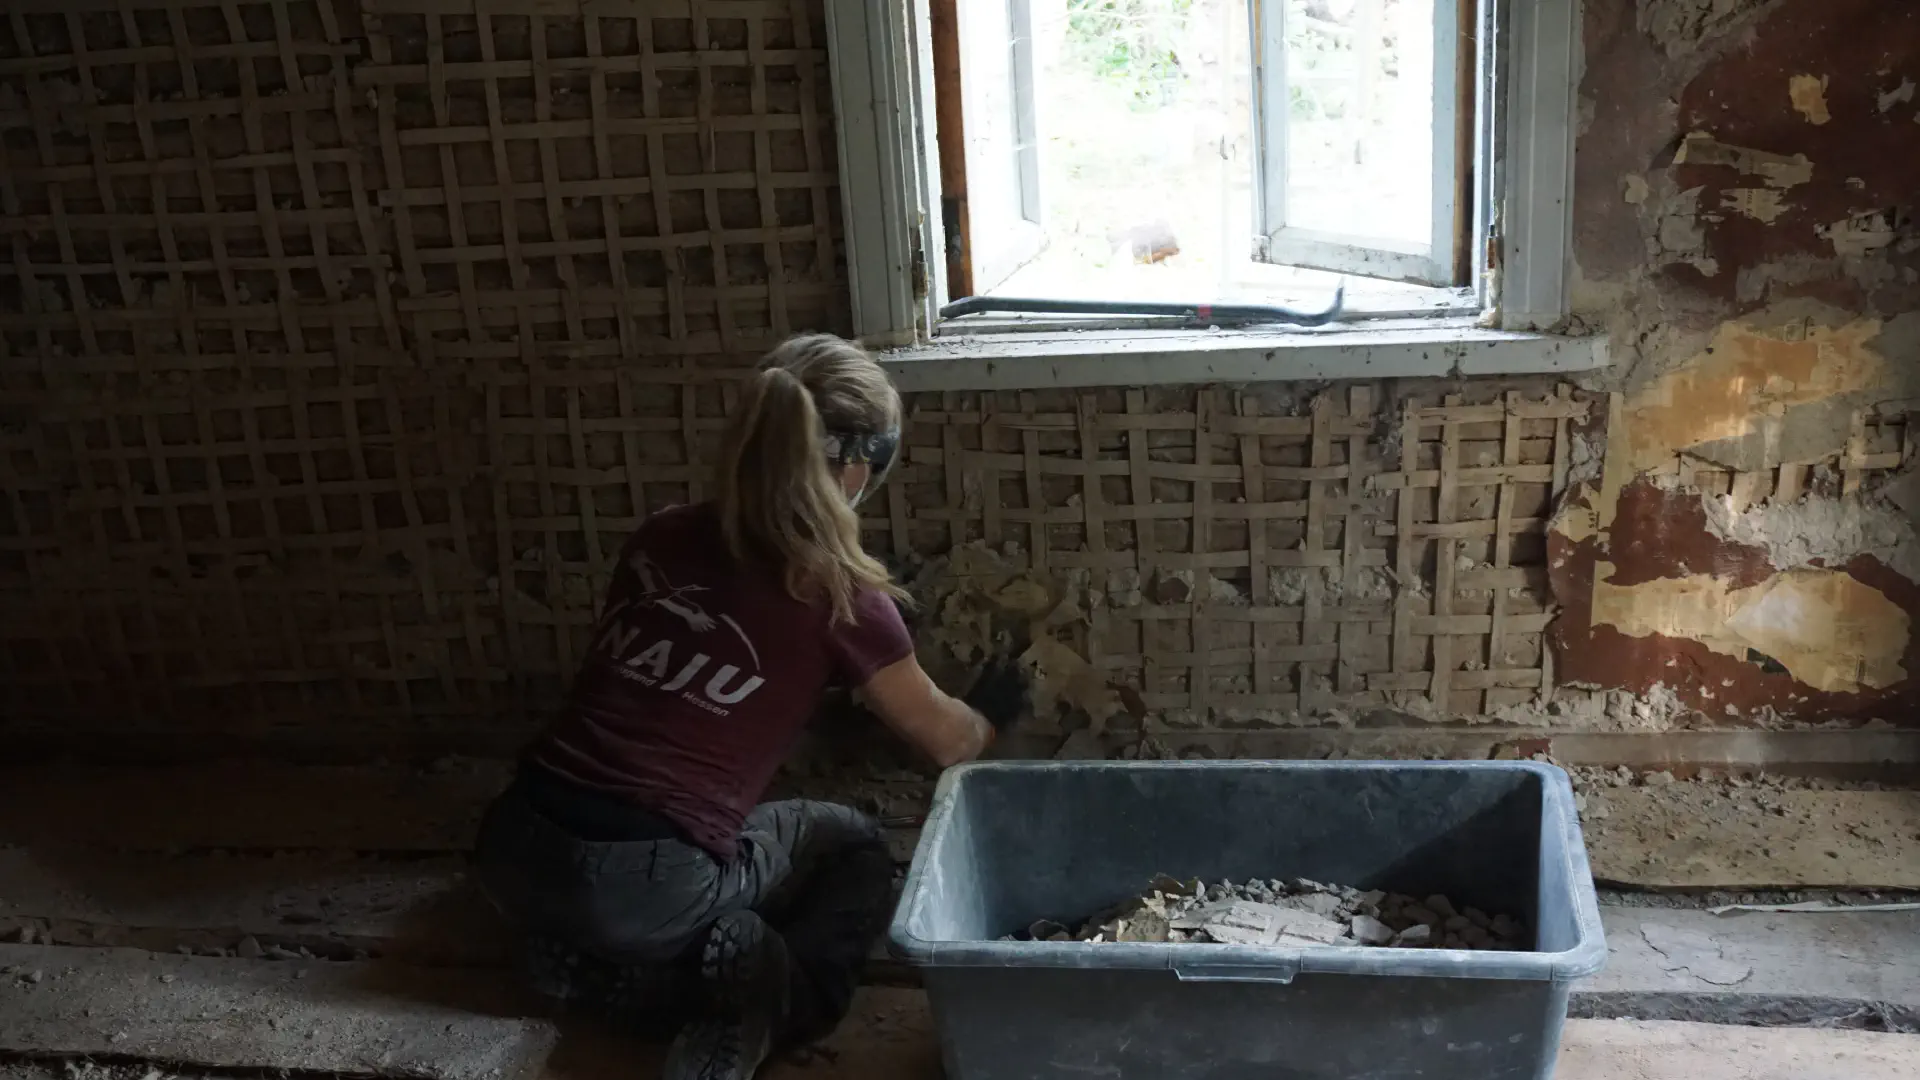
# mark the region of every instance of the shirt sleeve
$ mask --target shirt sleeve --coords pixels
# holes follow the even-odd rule
[[[861,687],[877,672],[912,655],[914,643],[898,609],[891,597],[877,589],[863,589],[855,599],[852,622],[828,626],[827,632],[828,651],[833,662],[836,681],[848,687]]]

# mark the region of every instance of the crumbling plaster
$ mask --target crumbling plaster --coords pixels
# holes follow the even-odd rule
[[[1182,738],[1285,727],[1326,729],[1344,744],[1407,752],[1406,727],[1506,726],[1650,733],[1686,726],[1781,725],[1902,715],[1915,696],[1914,439],[1896,418],[1920,393],[1920,243],[1911,220],[1920,180],[1920,8],[1880,0],[1587,0],[1576,172],[1572,332],[1607,335],[1614,367],[1561,398],[1552,380],[1273,382],[1244,388],[1260,418],[1216,411],[1235,387],[1040,389],[1031,404],[1010,393],[990,470],[963,467],[984,429],[979,395],[914,393],[913,452],[869,524],[876,550],[929,556],[912,572],[928,659],[953,686],[983,648],[1014,648],[1039,675],[1040,704],[1088,730],[1140,732],[1137,753],[1185,752]],[[123,236],[89,233],[68,253],[48,230],[95,193],[85,154],[178,177],[182,168],[266,168],[217,86],[188,103],[208,140],[137,147],[121,122],[135,84],[82,101],[55,24],[0,86],[0,124],[23,136],[37,115],[59,133],[61,162],[15,163],[36,290],[0,299],[9,330],[0,419],[14,510],[0,582],[26,612],[7,641],[8,740],[136,754],[290,746],[326,756],[510,750],[556,705],[594,619],[593,601],[621,532],[651,507],[702,496],[734,382],[778,332],[838,326],[846,278],[832,258],[834,181],[817,2],[761,23],[692,15],[662,3],[647,55],[674,73],[703,70],[698,41],[781,34],[795,57],[713,72],[716,114],[747,125],[761,68],[777,108],[761,119],[783,183],[780,217],[810,206],[806,244],[782,244],[783,269],[747,267],[724,288],[699,281],[716,228],[685,190],[653,226],[694,278],[600,281],[572,292],[434,278],[408,253],[421,244],[526,275],[554,273],[545,250],[476,212],[458,241],[439,210],[447,186],[412,138],[470,140],[412,102],[425,23],[341,5],[338,26],[295,4],[294,43],[329,71],[271,114],[341,165],[297,201],[307,215],[368,203],[345,294],[323,279],[236,270],[231,292],[183,306],[165,281],[73,294],[82,265],[108,265],[111,243],[157,244],[140,200],[122,207]],[[1581,413],[1517,423],[1520,482],[1460,483],[1477,532],[1434,542],[1407,573],[1390,558],[1397,490],[1431,504],[1443,441],[1431,427],[1405,463],[1401,406],[1434,410],[1455,395],[1469,412],[1511,401],[1578,403]],[[1281,693],[1290,664],[1327,664],[1288,692],[1313,697],[1381,677],[1380,708],[1179,707],[1170,685],[1111,670],[1087,639],[1098,619],[1128,628],[1151,607],[1181,627],[1158,651],[1234,669],[1223,694]],[[1294,533],[1252,562],[1252,514],[1218,511],[1264,483],[1266,521],[1349,518],[1364,542],[1326,566],[1290,564]],[[684,185],[707,188],[722,219],[747,212],[745,131],[665,144]],[[1042,502],[1085,565],[1031,574],[999,535],[1029,498]],[[569,244],[593,244],[590,224],[648,212],[643,167],[621,157],[603,195],[568,207]],[[1687,581],[1762,615],[1790,595],[1822,620],[1789,635],[1753,616],[1680,620],[1665,596]],[[1324,437],[1281,427],[1363,388],[1376,394],[1366,429]],[[1075,538],[1077,468],[1115,501],[1160,508]],[[1495,420],[1456,425],[1461,471],[1509,468]],[[530,109],[531,82],[448,77],[452,103],[477,115],[496,92]],[[1161,545],[1150,571],[1088,569],[1144,536]],[[1521,501],[1507,566],[1490,538],[1502,486]],[[298,214],[243,214],[244,228],[305,236]],[[692,79],[663,85],[663,103],[693,116]],[[1329,473],[1337,458],[1373,470],[1354,493]],[[614,99],[614,119],[651,122],[647,97]],[[1265,440],[1265,480],[1228,464]],[[1468,688],[1433,706],[1433,667]],[[37,71],[37,112],[5,97]],[[576,15],[550,15],[549,38],[585,32]],[[170,226],[238,235],[220,216]],[[308,351],[274,338],[298,315]],[[998,476],[1007,500],[982,499],[981,476]],[[376,90],[354,93],[355,67],[370,64]],[[1192,460],[1203,427],[1213,463]]]
[[[1920,246],[1905,204],[1920,187],[1920,160],[1887,151],[1914,123],[1901,74],[1920,60],[1920,20],[1867,0],[1589,0],[1577,170],[1575,332],[1605,333],[1616,351],[1613,370],[1580,383],[1612,403],[1604,422],[1576,425],[1568,448],[1572,489],[1556,508],[1548,541],[1557,691],[1465,716],[1412,695],[1392,695],[1390,714],[1332,707],[1283,716],[1267,711],[1144,709],[1135,690],[1087,663],[1085,624],[1103,609],[1198,599],[1227,608],[1249,603],[1236,585],[1192,569],[1122,581],[1024,576],[982,545],[957,550],[919,579],[934,596],[923,643],[953,677],[964,677],[967,658],[995,648],[1022,653],[1035,674],[1041,713],[1083,717],[1082,737],[1138,724],[1158,753],[1183,730],[1226,725],[1333,727],[1459,722],[1638,732],[1717,726],[1778,728],[1842,718],[1899,720],[1920,675],[1910,630],[1920,610],[1920,548],[1899,498],[1915,473],[1911,457],[1849,464],[1864,416],[1898,416],[1901,402],[1920,397]],[[1269,573],[1267,602],[1300,603],[1309,579],[1293,567]],[[1406,582],[1372,570],[1359,580],[1386,600],[1432,587],[1430,573]],[[1387,431],[1374,448],[1390,462],[1396,434]]]
[[[1905,88],[1920,65],[1920,9],[1871,1],[1587,0],[1585,97],[1593,117],[1578,142],[1575,325],[1609,334],[1616,367],[1587,386],[1612,396],[1602,478],[1574,488],[1556,517],[1549,540],[1555,599],[1563,606],[1553,631],[1563,679],[1607,689],[1674,694],[1695,725],[1881,716],[1897,721],[1920,692],[1910,627],[1920,610],[1920,559],[1913,534],[1914,436],[1863,450],[1864,421],[1899,421],[1920,397],[1920,241],[1911,216],[1920,184],[1919,112]]]

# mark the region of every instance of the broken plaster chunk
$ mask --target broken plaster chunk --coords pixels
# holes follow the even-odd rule
[[[1182,924],[1197,916],[1200,929],[1216,942],[1227,944],[1265,945],[1304,944],[1329,944],[1345,939],[1348,927],[1341,922],[1298,909],[1242,900],[1232,900],[1206,908],[1174,923],[1175,928],[1187,928]]]
[[[1417,923],[1398,933],[1393,943],[1400,946],[1419,946],[1429,944],[1433,937],[1433,931],[1432,927],[1423,923]]]
[[[1167,942],[1170,938],[1170,922],[1168,917],[1144,908],[1118,923],[1114,937],[1115,941],[1130,942]]]
[[[1068,927],[1051,919],[1040,919],[1029,925],[1027,933],[1030,939],[1036,941],[1043,941],[1054,940],[1056,934],[1068,934]]]
[[[1389,944],[1395,937],[1394,931],[1384,923],[1373,917],[1362,914],[1353,917],[1350,921],[1350,929],[1354,938],[1362,944],[1379,946]]]
[[[1426,909],[1435,913],[1442,919],[1449,919],[1459,913],[1448,898],[1441,894],[1434,894],[1429,896],[1424,900],[1423,905]]]
[[[1332,917],[1339,913],[1346,903],[1335,893],[1319,892],[1290,897],[1283,902],[1283,906],[1312,913],[1319,916]]]

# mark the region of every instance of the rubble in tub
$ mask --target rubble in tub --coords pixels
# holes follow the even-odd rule
[[[1077,929],[1046,919],[1001,940],[1042,941],[1210,943],[1269,946],[1364,946],[1437,949],[1526,950],[1531,942],[1523,925],[1506,914],[1490,915],[1474,907],[1458,907],[1442,894],[1425,898],[1325,884],[1305,879],[1207,883],[1159,875],[1140,896],[1084,920]]]

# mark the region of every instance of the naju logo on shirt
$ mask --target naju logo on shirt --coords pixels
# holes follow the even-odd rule
[[[689,703],[720,716],[730,715],[725,706],[739,703],[765,683],[759,675],[745,675],[735,664],[723,664],[709,673],[712,656],[694,649],[690,658],[679,657],[695,647],[663,638],[639,653],[629,654],[639,630],[628,623],[628,615],[642,609],[661,610],[684,623],[692,634],[704,635],[725,628],[743,643],[756,671],[761,663],[756,647],[737,621],[725,613],[712,614],[693,597],[711,591],[704,585],[678,583],[644,551],[635,551],[627,560],[638,588],[612,605],[603,618],[604,629],[594,649],[619,663],[622,677],[678,695]],[[709,676],[698,694],[691,688],[703,674]]]
[[[680,694],[698,706],[738,704],[764,684],[764,679],[757,675],[744,675],[735,664],[722,664],[713,670],[701,691],[704,702],[688,689],[707,670],[713,658],[703,652],[693,651],[690,657],[676,659],[673,640],[662,638],[643,650],[629,655],[629,649],[638,634],[637,629],[614,622],[596,644],[596,650],[619,662],[626,676],[648,686],[656,686],[664,692]],[[690,646],[681,645],[683,655]]]

